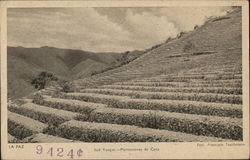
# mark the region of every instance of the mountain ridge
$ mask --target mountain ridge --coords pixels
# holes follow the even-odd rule
[[[106,52],[102,53],[101,52],[97,53],[80,50],[67,49],[63,49],[52,47],[45,46],[38,48],[12,47],[9,46],[8,49],[8,92],[9,97],[15,98],[19,98],[29,93],[35,91],[31,85],[31,81],[41,72],[45,71],[50,72],[63,79],[70,80],[87,77],[102,71],[108,68],[111,68],[118,64],[122,63],[127,60],[130,60],[130,58],[127,54],[123,53]],[[138,56],[143,52],[140,51],[134,55]],[[134,53],[133,51],[130,53]],[[24,86],[25,88],[21,87]]]

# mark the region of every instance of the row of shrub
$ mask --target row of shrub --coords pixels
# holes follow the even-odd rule
[[[83,122],[72,120],[60,125],[57,131],[57,135],[66,138],[74,140],[78,140],[86,142],[177,142],[190,141],[188,142],[207,141],[211,142],[220,141],[226,141],[228,140],[213,137],[209,137],[197,136],[178,132],[174,132],[165,130],[159,130],[147,128],[142,128],[134,126],[121,125],[102,123],[97,123]]]
[[[16,123],[10,120],[9,119],[7,123],[8,125],[8,133],[12,135],[16,138],[20,140],[21,140],[27,137],[32,135],[33,133],[33,131],[29,129],[28,129],[22,125]],[[11,142],[13,142],[12,140]],[[15,140],[14,142],[16,142]]]
[[[171,104],[164,104],[164,106],[160,103],[143,103],[143,100],[137,102],[132,100],[133,107],[132,110],[128,109],[119,109],[103,107],[100,107],[90,112],[83,118],[83,114],[82,116],[74,118],[78,120],[99,122],[132,125],[136,125],[142,127],[162,129],[177,131],[195,134],[199,135],[212,136],[210,135],[224,138],[235,139],[238,134],[234,133],[235,132],[240,132],[240,124],[238,123],[238,119],[223,118],[213,117],[194,115],[190,115],[178,113],[174,113],[158,111],[140,110],[134,110],[136,106],[137,107],[144,107],[142,109],[150,109],[154,108],[161,107],[161,109],[168,109],[164,107],[168,107],[169,111],[176,111],[180,112],[185,111],[189,112],[192,111],[196,114],[204,113],[208,115],[219,115],[223,114],[227,116],[235,116],[239,115],[242,116],[242,112],[241,108],[231,108],[227,105],[225,108],[217,106],[203,106],[200,104],[194,104],[194,106],[185,106],[185,102],[180,106],[174,102]],[[127,101],[120,101],[115,103],[118,107],[127,108],[132,106],[129,102],[123,103]],[[47,103],[50,106],[55,104],[52,99]],[[57,103],[57,106],[61,105],[63,103]],[[74,108],[74,104],[72,102],[71,107]],[[233,133],[232,128],[235,130]],[[70,107],[69,104],[66,106]]]
[[[174,83],[170,82],[154,82],[140,81],[136,82],[138,81],[134,82],[119,82],[114,84],[121,85],[126,85],[135,86],[133,85],[140,86],[149,86],[160,87],[158,86],[173,87],[178,86],[179,82],[177,85],[174,81]]]
[[[198,75],[196,76],[172,76],[158,77],[145,80],[143,81],[148,82],[190,82],[192,80],[196,79],[213,80],[229,80],[238,79],[242,79],[242,75],[220,75],[208,76],[202,75]]]
[[[30,130],[35,133],[44,132],[42,131],[48,127],[48,125],[40,122],[31,118],[18,114],[14,113],[10,111],[8,111],[8,120],[9,120],[21,126],[22,126],[27,129]],[[8,109],[10,108],[9,106]],[[13,133],[12,135],[14,136]],[[15,107],[14,105],[13,107]]]
[[[100,88],[120,89],[125,90],[149,91],[152,92],[186,92],[191,93],[189,92],[204,93],[210,93],[227,94],[242,94],[242,89],[240,88],[234,88],[216,87],[211,88],[205,87],[201,87],[193,88],[195,87],[190,88],[186,87],[182,88],[172,87],[155,87],[139,86],[121,85],[107,85]]]
[[[112,123],[126,125],[134,125],[147,128],[151,128],[162,129],[180,132],[189,133],[197,135],[212,136],[230,139],[242,140],[242,123],[241,119],[224,118],[220,117],[208,116],[202,116],[189,114],[173,113],[161,111],[139,110],[122,109],[106,108],[101,108],[93,111],[90,115],[89,121],[99,122],[106,123]]]
[[[240,82],[219,82],[209,81],[203,82],[205,81],[194,82],[196,83],[192,82],[187,83],[185,82],[174,82],[154,81],[150,80],[152,81],[147,81],[129,82],[120,82],[115,84],[120,85],[127,85],[145,86],[162,87],[233,87],[238,88],[242,87],[242,83]]]
[[[57,125],[62,123],[65,122],[65,119],[59,117],[53,116],[50,115],[52,114],[46,114],[38,112],[35,112],[35,111],[23,108],[14,108],[12,107],[8,109],[12,112],[13,112],[26,116],[39,121],[43,123],[46,123],[50,125]]]
[[[64,99],[54,98],[47,97],[40,101],[34,101],[34,103],[39,104],[44,106],[48,106],[53,108],[65,110],[75,112],[88,114],[89,113],[95,109],[101,107],[106,107],[106,105],[104,104],[100,104],[88,102],[81,101],[75,100]]]
[[[38,106],[34,104],[31,105],[35,106],[33,108],[26,105],[30,105],[29,104],[25,104],[26,106],[18,107],[13,106],[8,108],[9,110],[9,111],[17,113],[31,118],[35,120],[37,120],[43,123],[45,123],[51,125],[57,126],[62,123],[68,120],[72,119],[72,115],[69,115],[69,112],[64,111],[65,113],[65,115],[63,116],[57,111],[52,110],[52,108],[47,108],[51,110],[41,110],[41,107]],[[62,110],[59,112],[63,112]]]
[[[158,99],[177,100],[187,100],[194,101],[213,102],[227,103],[236,104],[242,104],[242,96],[240,95],[229,95],[221,94],[201,93],[186,93],[166,92],[153,92],[135,91],[125,90],[105,89],[85,89],[80,92],[93,93],[103,94],[114,95],[125,96],[129,96],[132,98]]]
[[[242,79],[231,79],[225,80],[221,79],[223,80],[210,80],[198,81],[198,83],[203,83],[201,84],[208,83],[215,83],[232,85],[237,84],[242,84]]]
[[[126,97],[117,96],[103,95],[83,93],[73,93],[69,94],[66,94],[61,97],[64,98],[75,99],[79,100],[97,103],[102,103],[107,104],[110,106],[108,107],[133,109],[144,110],[162,110],[164,111],[175,112],[193,114],[212,115],[230,117],[236,117],[241,118],[242,116],[242,107],[241,105],[237,105],[218,103],[195,102],[189,101],[167,100],[157,100],[137,99],[133,99]]]

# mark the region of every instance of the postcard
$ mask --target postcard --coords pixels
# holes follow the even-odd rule
[[[183,1],[146,0],[128,1],[111,0],[107,1],[1,1],[1,121],[1,159],[149,159],[249,159],[249,18],[248,1],[214,1],[197,1],[193,0]]]

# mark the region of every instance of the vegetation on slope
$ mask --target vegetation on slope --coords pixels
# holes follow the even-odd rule
[[[44,77],[40,77],[42,73],[50,73],[59,79],[68,81],[69,80],[83,78],[103,72],[115,68],[131,61],[142,54],[143,52],[139,51],[135,51],[122,53],[95,53],[84,51],[78,50],[64,49],[60,49],[46,46],[39,48],[10,47],[8,47],[8,97],[14,99],[22,97],[28,94],[33,92],[37,89],[42,89],[46,87]],[[64,89],[67,91],[67,88]]]
[[[77,88],[84,88],[69,94],[66,88],[64,93],[59,91],[53,92],[53,88],[40,90],[39,94],[35,94],[33,100],[25,99],[27,103],[20,105],[9,105],[8,110],[12,111],[8,117],[12,124],[10,134],[14,134],[12,128],[20,128],[21,133],[13,136],[23,138],[29,135],[19,135],[29,132],[25,129],[30,129],[32,134],[36,134],[37,130],[46,134],[55,135],[50,138],[60,141],[60,138],[89,142],[147,142],[206,141],[231,141],[243,139],[242,112],[242,93],[241,34],[240,24],[241,24],[240,11],[238,10],[225,16],[210,19],[202,26],[196,26],[195,31],[187,33],[181,32],[176,38],[167,40],[167,42],[153,47],[146,53],[122,64],[103,72],[96,72],[92,77],[79,80],[71,85]],[[109,84],[115,82],[119,83],[92,88],[93,85]],[[63,63],[69,68],[74,67],[71,63]],[[77,59],[72,58],[72,62],[82,63]],[[87,63],[95,61],[93,59]],[[44,95],[53,95],[51,97]]]

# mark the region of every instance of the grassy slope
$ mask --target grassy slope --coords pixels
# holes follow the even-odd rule
[[[128,64],[118,68],[87,78],[80,80],[76,80],[75,84],[83,87],[94,85],[111,84],[111,83],[139,78],[148,77],[161,74],[168,74],[177,73],[181,71],[185,72],[186,71],[192,69],[203,67],[209,71],[213,70],[213,68],[222,68],[223,65],[229,64],[237,67],[241,67],[241,15],[241,11],[236,11],[228,15],[229,19],[224,19],[220,21],[210,21],[192,32],[187,33],[182,37],[163,44],[157,48],[150,51]],[[192,43],[195,47],[185,52],[183,50],[188,43]],[[212,52],[212,54],[197,55],[198,52],[208,52]]]

